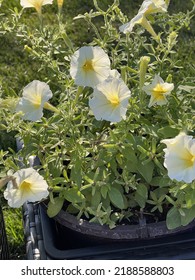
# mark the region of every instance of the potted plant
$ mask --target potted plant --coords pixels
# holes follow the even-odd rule
[[[93,36],[89,43],[78,47],[70,39],[66,31],[60,7],[58,16],[59,24],[58,28],[45,25],[42,19],[41,5],[37,6],[26,0],[20,2],[24,8],[34,6],[38,13],[41,27],[29,36],[28,27],[19,22],[22,13],[18,16],[17,33],[24,44],[24,48],[40,65],[40,69],[49,69],[45,82],[36,79],[25,86],[18,96],[1,99],[1,116],[3,123],[1,127],[7,132],[14,131],[16,139],[22,141],[22,148],[17,152],[2,152],[0,161],[7,175],[1,179],[1,186],[8,184],[3,194],[11,207],[19,207],[27,201],[46,201],[48,217],[55,217],[59,222],[64,216],[67,227],[74,220],[73,228],[80,232],[84,226],[91,235],[93,226],[98,231],[94,235],[106,239],[130,239],[150,238],[176,232],[194,226],[195,210],[195,159],[193,78],[178,71],[180,67],[175,49],[180,29],[189,24],[193,10],[187,14],[181,13],[169,15],[168,10],[169,1],[144,0],[137,14],[130,22],[120,9],[118,0],[113,1],[107,10],[103,11],[95,0],[94,5],[96,10],[76,17],[75,21],[85,20],[92,30]],[[94,21],[99,17],[104,19],[102,27],[98,28]],[[37,4],[50,4],[53,2],[36,0]],[[134,228],[129,236],[125,229]],[[38,164],[34,164],[34,158],[39,160]]]

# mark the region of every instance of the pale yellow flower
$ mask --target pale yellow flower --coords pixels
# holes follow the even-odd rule
[[[23,8],[29,8],[34,7],[38,13],[39,14],[41,14],[41,10],[42,6],[48,4],[52,4],[53,2],[53,0],[20,0],[20,3]]]
[[[34,169],[30,167],[31,168],[22,169],[13,174],[12,177],[15,178],[15,181],[11,180],[8,182],[7,187],[4,192],[4,196],[7,201],[8,199],[8,206],[16,208],[22,206],[26,201],[32,202],[39,201],[47,197],[49,193],[48,190],[48,185],[47,183],[39,173]]]
[[[116,69],[112,69],[111,71],[110,69],[109,77],[118,78],[116,79],[121,79],[121,75]]]
[[[75,80],[75,84],[81,86],[88,86],[93,87],[104,80],[109,76],[110,72],[110,61],[108,55],[99,47],[86,46],[82,47],[74,53],[71,59],[70,68],[70,73],[71,77]]]
[[[167,10],[168,6],[164,0],[145,0],[142,4],[138,12],[138,13],[143,12],[145,16],[146,15],[157,13],[162,13],[167,12]]]
[[[155,76],[151,84],[148,85],[143,87],[143,89],[147,94],[151,96],[150,101],[148,106],[150,107],[154,105],[154,104],[163,105],[167,103],[167,101],[166,96],[169,95],[174,88],[174,84],[172,83],[168,83],[164,82],[162,78],[160,76],[156,75]]]
[[[146,20],[143,13],[141,13],[141,12],[137,14],[130,22],[126,23],[119,27],[119,30],[125,34],[130,33],[131,33],[135,25],[138,24],[142,25],[144,19],[145,20]]]
[[[168,175],[171,179],[175,179],[178,181],[183,181],[187,183],[191,183],[195,178],[195,139],[191,136],[189,136],[182,132],[177,136],[175,138],[162,140],[161,142],[167,145],[167,148],[164,149],[165,154],[165,158],[164,165],[167,169],[168,171]]]
[[[23,114],[22,118],[25,120],[37,121],[38,120],[43,116],[43,107],[47,107],[47,101],[52,97],[52,93],[49,87],[46,83],[35,80],[34,81],[27,85],[23,90],[23,95],[21,99],[19,101],[17,106],[16,107],[16,112],[22,112]]]
[[[138,13],[130,22],[126,23],[119,27],[119,30],[125,34],[130,33],[131,33],[133,29],[136,24],[142,25],[154,38],[157,38],[157,34],[156,34],[148,20],[146,18],[147,15],[160,12],[166,12],[167,10],[167,6],[164,0],[145,0],[142,4],[138,12]]]
[[[97,85],[94,89],[93,96],[89,101],[89,105],[94,115],[97,120],[106,120],[112,122],[118,122],[122,120],[122,119],[126,119],[126,113],[129,102],[130,95],[131,93],[129,89],[123,81],[122,79],[118,79],[113,77],[110,77],[104,81],[100,84]]]

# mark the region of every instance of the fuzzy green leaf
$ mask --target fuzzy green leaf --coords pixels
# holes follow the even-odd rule
[[[181,216],[181,222],[183,226],[189,225],[188,224],[192,221],[193,221],[194,218],[195,220],[195,205],[189,209],[183,209],[185,214],[184,216]]]
[[[166,224],[168,229],[174,229],[182,225],[181,218],[181,216],[177,208],[173,207],[168,211],[166,219]]]
[[[51,200],[48,204],[47,213],[50,218],[51,218],[57,215],[62,208],[64,202],[64,198],[60,197],[56,197],[54,198],[53,199],[51,203]]]
[[[105,199],[106,199],[108,191],[108,189],[109,189],[107,185],[103,185],[100,190],[101,192],[102,197]]]
[[[77,159],[74,163],[74,164],[71,169],[71,180],[73,180],[76,184],[77,186],[81,186],[82,182],[82,170],[81,172],[82,163],[80,159],[78,157]]]
[[[73,203],[77,203],[82,202],[85,198],[83,194],[77,189],[79,188],[71,188],[64,190],[63,194],[65,199],[70,202]]]
[[[152,179],[154,167],[154,164],[152,162],[148,162],[148,163],[143,165],[141,162],[138,162],[137,167],[138,172],[141,174],[148,184],[149,183],[150,183]]]
[[[144,208],[148,197],[148,190],[146,186],[142,184],[140,184],[140,186],[139,184],[135,193],[135,199],[137,203],[138,203],[141,208]]]
[[[179,130],[175,128],[169,127],[171,126],[168,126],[161,128],[158,130],[158,134],[159,133],[165,138],[175,137],[179,132]]]
[[[112,187],[108,192],[109,197],[112,204],[120,209],[124,209],[125,208],[125,204],[122,193],[116,188],[114,187]]]
[[[195,190],[194,189],[190,189],[190,191],[189,189],[185,196],[186,200],[187,207],[190,208],[195,205]]]

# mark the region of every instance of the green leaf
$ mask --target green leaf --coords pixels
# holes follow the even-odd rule
[[[62,208],[64,202],[64,198],[60,197],[55,197],[55,199],[54,197],[52,201],[54,202],[51,202],[51,200],[48,204],[47,213],[50,218],[54,217],[55,216],[59,213]]]
[[[61,162],[56,162],[58,163],[54,162],[52,162],[48,163],[48,164],[50,171],[51,175],[52,174],[54,178],[59,177],[60,177],[62,172],[63,166]]]
[[[83,201],[85,198],[83,194],[77,189],[79,188],[68,188],[70,189],[65,189],[63,192],[64,198],[68,201],[72,203],[76,203],[83,202]]]
[[[162,178],[164,177],[156,177],[152,178],[152,179],[150,183],[150,185],[160,187],[166,187],[171,185],[172,183],[172,182],[168,177]]]
[[[190,208],[195,205],[195,190],[194,189],[190,189],[190,191],[189,189],[185,196],[187,207]]]
[[[71,169],[71,180],[73,180],[76,184],[76,185],[80,187],[82,183],[82,176],[81,169],[82,163],[80,159],[78,157],[77,159],[74,163]]]
[[[123,151],[123,156],[129,161],[133,162],[137,162],[137,158],[133,149],[131,146],[127,146],[129,147],[124,147],[122,151]]]
[[[149,183],[150,183],[152,179],[154,167],[154,164],[152,162],[148,162],[148,163],[143,165],[141,162],[138,162],[137,167],[138,172],[141,174],[148,184]]]
[[[122,194],[117,188],[113,187],[108,191],[108,193],[109,197],[112,204],[120,209],[122,209],[126,208],[125,206],[125,202]]]
[[[193,90],[195,89],[195,86],[183,85],[181,85],[177,88],[184,91],[185,91],[189,93]]]
[[[101,195],[99,191],[96,191],[94,195],[92,196],[91,201],[91,205],[92,207],[97,209],[97,208],[101,201]]]
[[[177,208],[173,207],[168,211],[166,219],[166,222],[167,228],[171,230],[172,229],[174,229],[182,225],[181,218],[181,216]]]
[[[166,126],[164,127],[159,129],[158,132],[159,133],[163,135],[163,137],[167,138],[168,136],[168,138],[171,137],[176,137],[174,136],[178,135],[179,131],[178,129],[170,127],[171,126]]]
[[[105,199],[106,199],[109,187],[107,185],[103,185],[100,190],[101,192],[102,197]]]
[[[139,184],[135,193],[135,199],[137,203],[138,203],[141,208],[144,208],[147,200],[148,198],[148,191],[147,187],[143,184],[140,184],[140,186]]]
[[[181,216],[181,222],[183,226],[186,226],[187,225],[195,219],[195,205],[189,209],[183,209],[183,210],[185,214],[184,216]]]

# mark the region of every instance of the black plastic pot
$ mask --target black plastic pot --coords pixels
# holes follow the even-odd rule
[[[173,234],[165,237],[145,239],[146,240],[137,240],[117,242],[115,241],[103,244],[91,239],[87,243],[85,238],[83,241],[80,235],[78,239],[78,232],[75,232],[61,225],[53,219],[48,218],[42,206],[39,207],[39,212],[43,237],[44,249],[44,253],[47,259],[94,259],[98,260],[103,259],[119,260],[126,259],[137,259],[141,260],[152,259],[162,259],[166,260],[173,259],[171,260],[186,259],[191,260],[195,259],[195,229],[191,228],[186,232]]]

